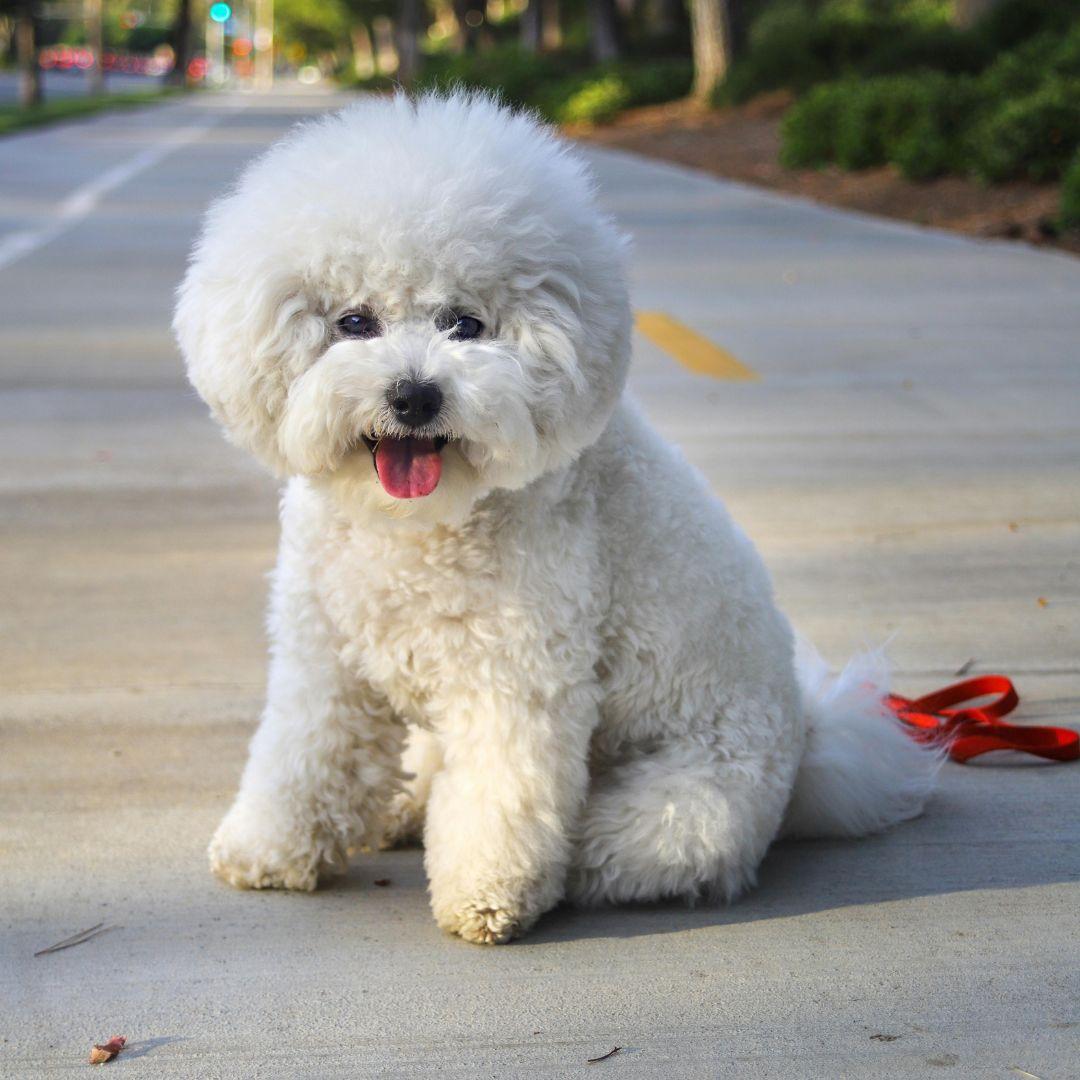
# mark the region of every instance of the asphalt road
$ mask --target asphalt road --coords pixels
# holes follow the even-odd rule
[[[360,857],[345,882],[312,895],[233,893],[208,875],[204,845],[232,795],[263,692],[263,600],[276,537],[274,485],[222,440],[184,380],[168,331],[171,297],[202,207],[256,150],[329,100],[310,96],[174,103],[11,137],[0,144],[0,1075],[25,1078],[82,1069],[92,1042],[123,1033],[133,1047],[108,1069],[150,1077],[576,1076],[832,1078],[1076,1076],[1080,1059],[1080,766],[949,766],[925,817],[872,841],[782,844],[767,858],[759,890],[730,909],[661,906],[550,915],[527,940],[499,950],[473,947],[439,933],[428,914],[418,851]],[[693,374],[642,338],[632,387],[659,425],[686,448],[765,552],[786,609],[832,661],[890,637],[898,688],[915,693],[949,681],[963,664],[1016,677],[1026,718],[1080,725],[1080,262],[1018,246],[980,243],[822,209],[622,155],[594,154],[606,202],[637,239],[633,284],[638,307],[667,313],[725,348],[760,379],[737,383]],[[34,951],[102,921],[108,931],[75,948],[35,958]]]
[[[42,75],[44,96],[47,101],[56,98],[81,97],[87,94],[87,78],[84,72],[76,70],[66,71],[44,71]],[[124,93],[157,89],[163,85],[163,78],[110,72],[106,77],[105,90],[109,93]],[[17,74],[11,71],[0,71],[0,105],[13,104],[18,101],[19,81]]]

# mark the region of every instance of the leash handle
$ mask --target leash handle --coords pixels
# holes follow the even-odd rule
[[[954,684],[915,699],[910,699],[894,694],[886,695],[884,702],[891,712],[909,728],[911,736],[919,741],[946,745],[951,759],[961,763],[991,751],[1014,750],[1055,761],[1066,762],[1080,759],[1080,734],[1068,728],[1007,724],[1000,719],[1013,711],[1019,703],[1019,697],[1011,680],[1001,675],[985,675]],[[993,701],[975,707],[968,703],[991,696]]]

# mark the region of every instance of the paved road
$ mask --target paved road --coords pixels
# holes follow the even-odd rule
[[[758,891],[729,910],[659,906],[584,914],[560,910],[523,943],[488,951],[442,936],[428,916],[418,852],[363,857],[343,884],[311,896],[233,893],[210,879],[203,847],[233,790],[263,689],[262,603],[276,536],[273,485],[220,439],[184,382],[167,329],[172,294],[201,208],[252,152],[327,101],[309,96],[171,104],[6,139],[0,150],[0,488],[0,1038],[0,1074],[24,1077],[79,1070],[92,1041],[123,1032],[135,1046],[113,1069],[150,1077],[385,1076],[898,1077],[1075,1077],[1080,1054],[1079,766],[950,767],[925,818],[867,842],[785,844],[769,855]],[[639,307],[667,312],[727,348],[761,380],[736,384],[692,375],[642,340],[633,388],[660,425],[687,449],[765,550],[786,608],[835,663],[860,644],[891,636],[899,686],[916,692],[946,681],[964,663],[1017,676],[1027,717],[1080,723],[1080,419],[1080,263],[1017,246],[982,244],[828,211],[607,152],[594,155],[608,204],[636,236],[635,291]],[[112,929],[87,945],[35,959],[33,951],[102,920]],[[584,1062],[619,1045],[621,1053],[599,1065]]]
[[[84,72],[74,70],[70,71],[46,71],[42,73],[44,97],[48,100],[58,98],[81,97],[87,94],[87,78]],[[155,76],[144,76],[120,73],[109,73],[106,77],[106,91],[110,93],[124,93],[157,89],[163,85],[163,78]],[[19,78],[14,72],[4,71],[0,73],[0,105],[13,104],[18,100]]]

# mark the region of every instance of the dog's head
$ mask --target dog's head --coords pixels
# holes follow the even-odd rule
[[[233,191],[211,208],[180,292],[174,324],[192,382],[234,439],[282,475],[303,474],[338,488],[356,506],[423,521],[460,520],[480,496],[497,488],[517,488],[567,463],[599,436],[622,389],[629,352],[630,316],[623,269],[624,241],[596,206],[589,173],[580,159],[539,124],[480,95],[373,99],[301,128],[249,167]]]

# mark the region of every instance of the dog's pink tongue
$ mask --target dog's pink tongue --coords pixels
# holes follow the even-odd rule
[[[423,497],[429,495],[437,486],[441,477],[442,464],[440,451],[435,447],[434,439],[410,438],[382,438],[375,448],[375,466],[380,481],[385,491],[393,497],[403,499]]]

